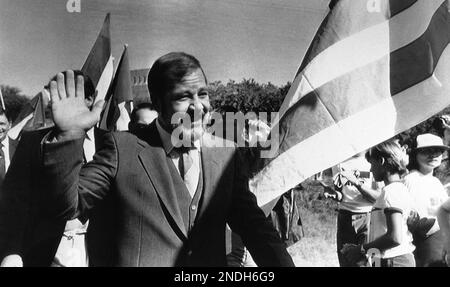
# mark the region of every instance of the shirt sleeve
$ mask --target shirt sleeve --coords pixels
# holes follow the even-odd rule
[[[407,198],[406,199],[407,193],[406,187],[399,185],[394,186],[396,187],[392,186],[386,190],[385,195],[384,202],[385,200],[384,212],[398,212],[402,213],[406,212],[408,208],[407,204],[411,201]]]

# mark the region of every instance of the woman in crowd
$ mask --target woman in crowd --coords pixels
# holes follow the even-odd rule
[[[449,267],[450,267],[450,199],[449,199],[439,208],[437,216],[439,225],[444,237],[444,246],[442,256],[442,258],[445,264]]]
[[[413,234],[416,248],[414,254],[417,266],[423,267],[432,266],[442,266],[442,253],[444,242],[444,238],[439,226],[437,219],[438,208],[447,200],[448,196],[444,187],[437,177],[433,174],[434,170],[441,165],[443,153],[450,148],[445,145],[440,137],[432,134],[422,134],[417,137],[410,156],[409,174],[405,178],[405,184],[414,200],[417,213],[414,217],[410,219],[409,227]]]
[[[414,248],[412,236],[407,227],[407,219],[413,207],[413,201],[406,187],[402,181],[402,177],[407,171],[408,157],[404,149],[395,141],[387,141],[369,150],[366,154],[366,158],[371,165],[371,171],[376,181],[383,181],[385,185],[382,190],[373,207],[371,214],[369,234],[369,242],[360,245],[350,244],[345,244],[341,252],[351,262],[359,262],[366,260],[367,252],[371,253],[375,250],[375,258],[373,258],[375,266],[390,267],[415,267],[415,262],[413,254]]]

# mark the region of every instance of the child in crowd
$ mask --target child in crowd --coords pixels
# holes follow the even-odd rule
[[[366,154],[366,158],[371,165],[371,171],[376,181],[383,181],[385,185],[382,190],[374,205],[371,213],[368,243],[358,245],[352,244],[345,244],[341,251],[346,258],[352,262],[359,262],[365,260],[367,251],[377,254],[373,259],[375,266],[390,267],[415,267],[415,261],[412,253],[415,247],[412,243],[412,236],[407,227],[407,220],[410,213],[413,208],[413,201],[406,187],[402,181],[402,177],[407,171],[408,157],[404,149],[395,141],[387,141],[369,150]]]
[[[417,247],[414,253],[417,265],[421,267],[434,266],[442,266],[442,252],[444,245],[444,237],[440,229],[437,219],[437,213],[438,209],[448,198],[447,192],[441,182],[433,174],[434,170],[441,165],[443,153],[450,148],[443,144],[443,140],[438,136],[431,134],[423,134],[416,137],[416,141],[410,156],[410,172],[405,178],[405,184],[414,200],[417,210],[416,216],[410,220],[409,226],[414,236],[414,245]]]

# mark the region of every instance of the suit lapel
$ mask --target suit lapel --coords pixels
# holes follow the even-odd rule
[[[212,186],[213,180],[217,180],[218,165],[216,158],[218,157],[217,150],[209,145],[212,144],[207,140],[202,147],[201,152],[201,160],[203,176],[203,198],[199,212],[196,218],[201,218],[201,217],[209,205],[211,200],[214,193]]]
[[[159,197],[164,206],[185,238],[187,238],[187,233],[177,200],[175,189],[171,180],[171,174],[167,162],[167,157],[162,146],[159,134],[156,129],[156,125],[152,125],[149,129],[148,134],[144,136],[146,142],[150,144],[144,148],[139,154],[139,158]]]
[[[9,138],[9,153],[10,161],[11,161],[15,152],[16,148],[18,144],[18,141],[16,140],[12,140],[14,139]]]

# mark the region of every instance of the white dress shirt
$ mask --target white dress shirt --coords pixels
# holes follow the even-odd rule
[[[193,161],[192,166],[189,171],[185,176],[184,181],[190,193],[191,197],[193,197],[197,188],[200,174],[200,140],[198,140],[193,143],[193,149],[189,150],[189,155]],[[162,141],[163,147],[166,153],[166,154],[170,156],[179,174],[183,177],[179,168],[179,162],[182,158],[180,154],[174,150],[174,146],[172,142],[171,135],[165,130],[161,126],[157,118],[156,125]]]
[[[9,143],[9,138],[7,135],[4,140],[2,142],[2,150],[4,154],[5,168],[5,173],[8,170],[10,163]]]

